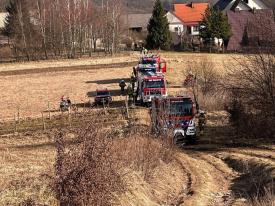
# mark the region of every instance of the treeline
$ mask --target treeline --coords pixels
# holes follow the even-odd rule
[[[5,24],[5,28],[1,32],[9,38],[9,43],[15,58],[26,58],[27,60],[44,59],[55,57],[62,57],[73,58],[87,54],[91,55],[93,51],[99,49],[107,53],[114,53],[117,51],[121,35],[125,30],[120,21],[124,7],[122,0],[102,1],[102,5],[96,5],[93,1],[89,0],[10,0],[6,8],[8,15]]]
[[[4,12],[5,10],[6,5],[7,5],[9,0],[1,0],[0,3],[0,12]]]

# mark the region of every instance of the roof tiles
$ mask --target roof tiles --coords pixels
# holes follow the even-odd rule
[[[192,25],[193,24],[195,25],[202,21],[203,17],[204,14],[209,5],[208,3],[192,3],[190,4],[174,4],[174,14],[182,21],[186,24],[188,25],[188,24]]]

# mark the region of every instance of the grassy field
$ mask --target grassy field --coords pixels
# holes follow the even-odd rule
[[[169,205],[173,204],[180,205],[224,205],[231,202],[231,194],[238,182],[238,175],[243,175],[232,170],[222,159],[233,154],[242,160],[255,159],[259,162],[263,162],[267,160],[270,165],[274,166],[274,145],[257,145],[256,149],[245,144],[245,149],[240,149],[242,140],[234,142],[229,135],[232,128],[227,125],[227,114],[220,112],[210,114],[212,119],[208,124],[208,130],[199,145],[186,147],[186,150],[177,150],[177,158],[167,164],[161,162],[153,173],[150,181],[145,181],[142,172],[130,169],[124,177],[127,184],[127,192],[118,197],[120,205]],[[93,100],[93,92],[99,88],[108,88],[114,97],[116,107],[117,103],[125,100],[120,95],[118,84],[121,79],[128,79],[132,71],[131,66],[100,69],[86,69],[90,65],[137,61],[138,53],[133,53],[128,56],[116,57],[109,59],[92,59],[70,60],[23,63],[16,63],[0,65],[0,71],[13,71],[12,75],[1,75],[0,82],[1,97],[0,102],[0,127],[6,120],[12,120],[19,110],[22,119],[41,117],[41,112],[47,110],[49,104],[52,114],[61,114],[58,112],[53,112],[59,108],[59,100],[62,95],[69,96],[74,103],[79,104]],[[55,157],[54,136],[56,134],[54,130],[32,132],[24,132],[24,134],[8,135],[0,136],[0,205],[15,205],[29,198],[35,199],[38,203],[50,205],[58,205],[49,186],[53,172]],[[168,67],[167,78],[169,85],[169,94],[182,91],[181,85],[190,64],[204,60],[213,61],[215,65],[215,69],[223,75],[226,71],[226,67],[234,63],[234,59],[241,57],[237,55],[186,53],[162,52],[162,56],[167,62]],[[141,140],[133,138],[132,142],[122,139],[119,144],[120,152],[127,156],[136,155],[140,159],[139,153],[144,150]],[[138,118],[134,121],[144,124],[148,123],[148,110],[136,109]],[[114,115],[113,121],[122,120],[121,128],[126,129],[127,121],[120,115]],[[17,74],[15,72],[29,69],[40,69],[39,73]],[[59,68],[71,66],[79,67],[78,71],[58,71]],[[72,136],[68,133],[67,141],[72,140]],[[235,205],[250,205],[242,202]],[[49,67],[53,67],[55,71],[48,71]],[[81,70],[81,66],[85,66],[85,70]],[[182,198],[186,198],[186,202],[182,202]]]
[[[48,104],[51,110],[58,108],[61,95],[69,96],[74,103],[80,104],[84,102],[88,102],[92,97],[95,89],[106,88],[110,89],[112,94],[115,98],[120,95],[118,83],[122,79],[128,79],[132,71],[132,67],[111,68],[105,69],[93,69],[91,70],[43,72],[23,75],[16,75],[16,71],[25,70],[32,68],[38,68],[42,69],[50,66],[57,68],[65,65],[67,66],[71,65],[78,66],[81,70],[81,65],[109,63],[118,63],[124,61],[129,61],[138,60],[138,54],[135,53],[128,56],[111,58],[112,59],[100,59],[70,60],[54,61],[8,64],[0,65],[0,71],[12,70],[15,71],[15,75],[5,75],[0,78],[0,89],[2,92],[0,100],[0,122],[8,119],[13,120],[15,113],[17,117],[18,109],[22,118],[41,116],[41,112],[48,109]],[[233,61],[232,57],[224,54],[171,53],[167,52],[160,55],[167,61],[168,68],[167,79],[170,84],[170,93],[181,90],[180,87],[190,64],[195,61],[196,62],[206,59],[214,62],[217,70],[224,74],[226,65]]]

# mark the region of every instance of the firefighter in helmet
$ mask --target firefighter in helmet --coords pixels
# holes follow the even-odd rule
[[[123,80],[121,80],[119,84],[119,85],[121,89],[121,93],[124,93],[126,85],[125,81]]]

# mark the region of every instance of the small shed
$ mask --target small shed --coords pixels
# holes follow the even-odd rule
[[[151,13],[146,13],[142,14],[140,13],[138,14],[126,14],[122,16],[122,20],[124,25],[126,25],[129,30],[137,32],[146,32],[147,30],[147,26],[152,15]]]

